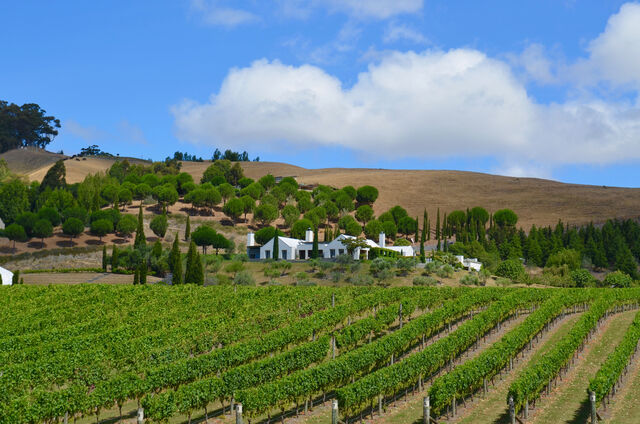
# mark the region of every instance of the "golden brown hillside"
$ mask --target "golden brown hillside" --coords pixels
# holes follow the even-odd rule
[[[569,224],[582,224],[590,222],[602,222],[610,218],[625,218],[640,217],[640,189],[622,188],[568,184],[543,179],[507,177],[478,173],[458,171],[358,169],[328,168],[324,169],[307,169],[283,163],[269,162],[247,162],[242,164],[247,176],[256,179],[268,173],[278,176],[295,176],[302,184],[326,184],[334,187],[372,185],[380,189],[380,196],[374,208],[378,214],[397,204],[406,208],[412,216],[422,216],[422,210],[426,208],[434,224],[437,207],[442,213],[474,206],[483,206],[491,212],[503,208],[512,208],[520,217],[519,225],[527,229],[532,225],[554,225],[560,219]],[[87,174],[106,170],[113,163],[113,159],[90,158],[86,160],[66,159],[68,183],[80,182]],[[183,162],[183,170],[190,173],[197,182],[210,162]],[[26,173],[30,179],[41,180],[53,162]],[[14,166],[9,155],[6,159],[10,166]]]

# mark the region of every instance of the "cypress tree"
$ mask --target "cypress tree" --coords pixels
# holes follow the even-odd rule
[[[134,248],[139,249],[137,248],[146,247],[146,238],[144,234],[143,214],[142,207],[140,205],[138,219],[138,224],[135,237],[134,244]]]
[[[102,259],[102,268],[105,273],[107,270],[108,259],[107,256],[107,249],[106,245],[103,246]]]
[[[445,241],[448,239],[449,235],[449,229],[447,219],[447,215],[448,214],[444,213],[442,224],[442,228],[441,233],[442,237]]]
[[[419,239],[420,235],[419,224],[419,220],[417,215],[415,220],[416,224],[415,235],[415,239],[416,243]]]
[[[427,240],[431,240],[431,228],[430,219],[427,218]]]
[[[426,237],[426,233],[427,229],[426,230],[427,222],[427,213],[425,208],[423,216],[423,225],[420,240],[420,259],[422,263],[426,263],[425,252],[425,245],[424,247]]]
[[[147,280],[147,266],[146,261],[143,260],[141,264],[140,265],[140,269],[139,284],[146,284]]]
[[[190,223],[190,217],[187,213],[187,218],[185,230],[184,240],[187,241],[190,239],[191,228]],[[176,237],[177,239],[177,234]]]
[[[139,270],[137,266],[134,272],[133,285],[138,285],[139,283]]]
[[[277,229],[276,230],[273,243],[273,258],[274,260],[278,260],[279,258],[279,235]]]
[[[194,284],[203,285],[204,281],[204,277],[202,265],[200,258],[200,256],[194,243],[191,242],[187,256],[187,260],[186,271],[184,281],[185,284]]]
[[[111,263],[111,267],[112,273],[118,266],[119,256],[119,252],[116,246],[117,245],[113,245],[112,250]]]
[[[318,238],[319,236],[317,227],[314,232],[314,236],[312,248],[311,258],[314,259],[318,258],[319,254]]]
[[[339,226],[336,226],[333,239],[335,240],[335,239],[339,237],[341,233],[340,234],[340,230]]]
[[[437,212],[437,217],[435,231],[435,238],[439,240],[437,241],[440,241],[440,212],[438,207]]]
[[[178,250],[178,253],[174,260],[172,274],[172,285],[178,285],[183,283],[183,275],[182,258],[180,253]]]
[[[169,268],[173,274],[174,271],[174,267],[178,256],[180,256],[179,243],[178,234],[176,231],[176,235],[169,255],[168,262]]]
[[[324,237],[324,242],[326,243],[330,242],[329,237],[330,228],[327,224],[327,226],[325,226]]]

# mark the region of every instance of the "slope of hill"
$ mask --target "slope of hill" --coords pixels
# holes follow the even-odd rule
[[[434,226],[438,207],[442,213],[481,205],[491,212],[504,208],[512,208],[520,217],[518,225],[527,229],[532,225],[555,225],[560,218],[566,223],[578,225],[590,222],[602,222],[611,218],[631,218],[640,217],[640,189],[568,184],[542,179],[508,177],[461,171],[420,170],[346,169],[341,168],[307,169],[288,164],[272,162],[243,162],[242,166],[247,176],[256,179],[268,173],[278,176],[294,176],[301,184],[326,184],[334,187],[372,185],[379,189],[380,196],[374,208],[377,215],[397,204],[406,208],[411,216],[421,216],[425,207]],[[21,150],[8,152],[2,155],[12,169],[24,168],[23,173],[33,180],[41,180],[48,169],[60,155]],[[86,160],[66,159],[67,181],[71,183],[80,182],[87,174],[107,170],[115,159],[87,158]],[[183,162],[183,170],[191,174],[197,182],[211,162]],[[42,161],[39,169],[29,169],[26,165],[37,164]],[[42,157],[49,158],[47,163]],[[137,162],[142,160],[128,159]],[[33,160],[28,158],[32,154]]]
[[[67,156],[32,147],[26,147],[28,148],[14,149],[1,154],[0,155],[0,159],[4,159],[7,163],[10,170],[14,173],[22,175],[28,175],[33,172],[43,168],[47,169],[60,159],[66,159]]]

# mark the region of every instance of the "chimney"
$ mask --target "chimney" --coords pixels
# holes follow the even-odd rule
[[[384,248],[386,247],[386,236],[384,232],[380,232],[379,237],[379,247]]]
[[[255,235],[253,232],[249,232],[247,235],[247,247],[254,247],[255,245]]]
[[[314,234],[310,227],[306,230],[305,237],[305,242],[313,242],[314,236]]]

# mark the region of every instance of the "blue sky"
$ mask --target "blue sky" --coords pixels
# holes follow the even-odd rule
[[[245,150],[263,160],[284,161],[307,167],[355,167],[469,170],[601,185],[638,186],[640,150],[640,3],[610,0],[483,0],[254,0],[238,1],[208,0],[79,2],[23,1],[0,4],[0,35],[4,41],[0,61],[0,98],[16,103],[35,102],[62,120],[63,128],[50,148],[72,154],[90,143],[123,155],[161,159],[179,149],[210,157],[215,147]]]

